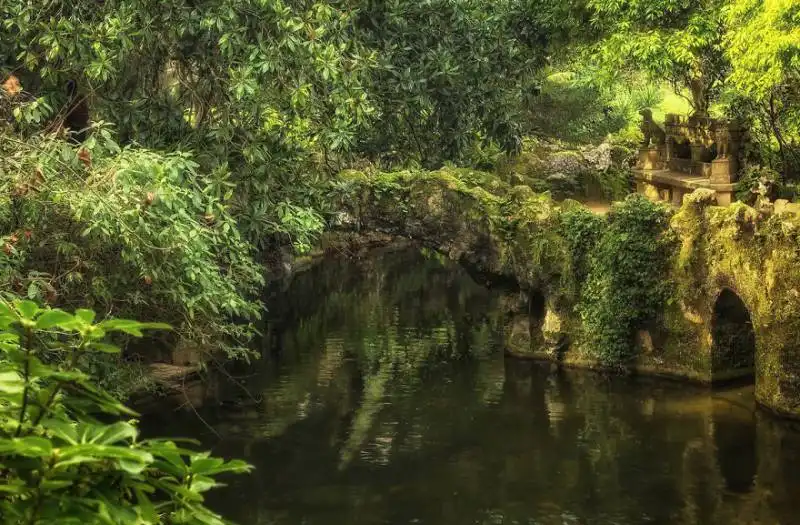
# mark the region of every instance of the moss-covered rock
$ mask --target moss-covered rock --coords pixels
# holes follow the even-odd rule
[[[548,192],[558,201],[570,198],[594,200],[619,200],[632,191],[632,178],[630,170],[633,153],[624,147],[605,143],[595,146],[576,147],[558,143],[545,143],[532,140],[527,140],[521,153],[498,164],[496,170],[499,177],[510,185],[525,185],[540,193]]]

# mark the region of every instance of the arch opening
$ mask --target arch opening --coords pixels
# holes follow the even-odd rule
[[[740,297],[730,289],[724,288],[720,293],[715,303],[712,320],[712,347],[711,351],[712,377],[715,382],[754,377],[755,357],[755,335],[749,310]]]
[[[540,334],[544,323],[546,312],[546,304],[544,295],[539,291],[534,291],[529,294],[528,313],[530,320],[530,330],[532,335]]]
[[[527,293],[527,302],[525,316],[529,338],[531,345],[531,349],[534,355],[539,355],[543,357],[547,354],[547,347],[545,343],[543,330],[546,313],[546,302],[545,297],[540,290],[529,290]]]

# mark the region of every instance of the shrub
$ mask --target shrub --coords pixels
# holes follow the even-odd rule
[[[176,333],[184,342],[205,350],[221,348],[240,356],[253,330],[247,322],[259,316],[260,304],[254,299],[263,280],[261,267],[252,258],[253,247],[242,238],[230,210],[233,190],[226,171],[201,172],[191,156],[182,152],[165,153],[134,147],[119,148],[108,133],[98,132],[79,150],[61,141],[41,137],[14,141],[12,136],[0,148],[3,159],[0,182],[4,197],[0,198],[0,281],[7,287],[34,300],[70,308],[85,305],[102,312],[147,320],[162,319],[176,326]]]
[[[203,493],[218,485],[214,476],[228,472],[244,473],[251,468],[240,460],[229,462],[178,446],[175,442],[161,439],[140,439],[134,414],[97,386],[75,366],[82,356],[94,353],[117,353],[120,349],[106,341],[110,335],[141,336],[145,330],[167,328],[162,324],[113,319],[96,322],[93,310],[80,309],[71,314],[61,310],[40,307],[27,299],[0,303],[0,488],[0,514],[6,523],[47,524],[185,524],[222,525],[226,521],[203,505]]]
[[[664,276],[668,275],[674,240],[668,229],[669,212],[662,206],[651,202],[635,193],[622,202],[614,205],[608,215],[608,223],[589,259],[589,273],[578,306],[583,323],[589,351],[595,358],[608,365],[622,365],[633,357],[633,329],[656,317],[668,299],[671,287]]]
[[[786,182],[781,174],[769,168],[763,167],[756,165],[751,165],[746,168],[740,173],[740,177],[735,187],[736,198],[741,201],[749,205],[754,205],[759,197],[766,198],[772,200],[783,198],[791,200],[795,198],[797,192],[794,184]]]

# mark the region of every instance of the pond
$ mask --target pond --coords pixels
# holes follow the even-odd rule
[[[245,369],[232,371],[238,382],[216,378],[215,400],[189,410],[151,415],[145,422],[152,433],[194,436],[219,455],[244,458],[258,468],[252,475],[227,478],[229,485],[210,494],[210,506],[241,525],[480,524],[687,524],[800,524],[794,505],[800,493],[800,434],[794,425],[756,412],[751,386],[712,390],[679,383],[606,376],[590,372],[557,370],[548,365],[504,358],[496,313],[498,296],[457,266],[430,252],[406,248],[371,252],[367,256],[331,258],[283,284],[276,284],[270,292],[261,359]]]

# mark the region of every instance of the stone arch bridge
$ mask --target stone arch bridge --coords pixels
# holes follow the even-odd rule
[[[670,217],[666,234],[674,237],[673,250],[661,279],[672,291],[658,314],[630,330],[632,357],[621,366],[632,372],[678,377],[708,383],[755,375],[757,401],[768,409],[786,416],[800,416],[800,204],[766,205],[758,211],[738,202],[726,208],[715,206],[713,193],[701,189],[686,197],[681,209],[664,211]],[[534,194],[527,186],[509,187],[486,173],[452,169],[435,172],[382,174],[347,172],[341,175],[342,210],[340,227],[389,233],[413,239],[442,252],[496,282],[506,283],[503,304],[507,352],[517,356],[556,360],[568,366],[604,367],[582,340],[582,318],[576,306],[585,279],[575,270],[576,258],[567,256],[558,228],[558,215],[582,205],[571,201],[556,204],[547,196]]]

